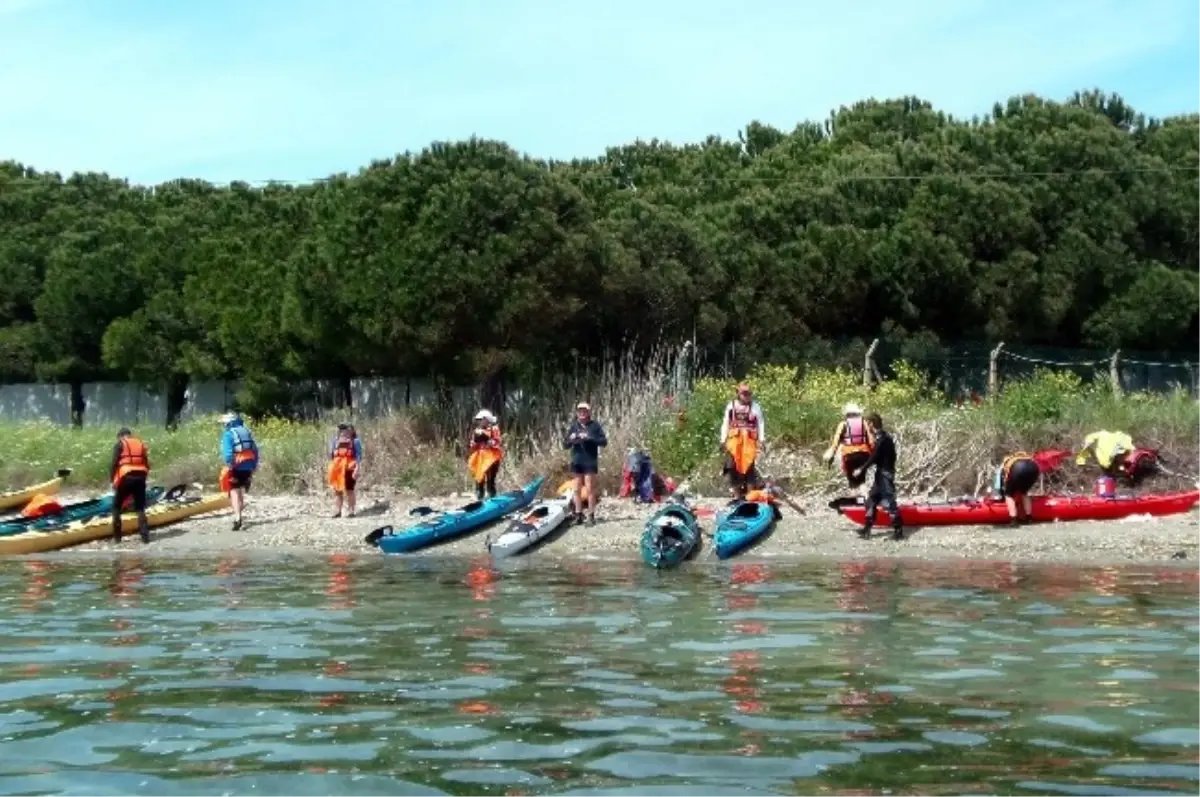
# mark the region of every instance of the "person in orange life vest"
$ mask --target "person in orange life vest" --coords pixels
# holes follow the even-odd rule
[[[112,537],[114,542],[120,542],[122,537],[122,518],[123,506],[130,498],[138,518],[138,529],[143,543],[149,543],[150,538],[146,512],[146,490],[150,465],[147,448],[141,440],[133,436],[130,428],[122,427],[118,432],[110,469],[110,476],[114,490],[112,517]]]
[[[865,475],[855,475],[856,471],[867,461],[874,447],[874,436],[870,426],[863,418],[863,408],[852,402],[843,405],[843,419],[836,428],[832,442],[825,455],[826,464],[832,464],[835,455],[840,454],[842,471],[846,478],[850,488],[856,490],[861,498],[865,498],[868,492]]]
[[[235,518],[232,527],[236,532],[242,528],[245,494],[251,486],[253,474],[259,464],[259,454],[255,440],[238,413],[229,412],[220,418],[223,428],[220,445],[223,464],[219,477],[220,489],[229,495]]]
[[[330,459],[327,469],[327,481],[335,493],[335,506],[333,518],[341,517],[344,500],[347,517],[355,517],[356,485],[361,476],[361,465],[363,457],[363,449],[354,427],[348,424],[340,423],[337,428],[339,433],[330,446]]]
[[[738,385],[736,398],[728,403],[725,409],[720,434],[720,444],[725,457],[723,473],[728,474],[733,498],[744,498],[750,486],[757,486],[761,481],[756,466],[759,453],[765,450],[765,425],[762,409],[753,398],[750,386],[743,383]]]
[[[1005,458],[995,474],[994,493],[1004,498],[1012,523],[1031,523],[1032,500],[1028,492],[1033,488],[1041,474],[1041,470],[1037,462],[1025,452],[1019,452]],[[1018,511],[1017,500],[1021,502],[1021,511]]]
[[[496,416],[487,409],[481,409],[474,417],[469,446],[468,467],[475,483],[477,500],[483,500],[484,496],[493,497],[497,495],[496,480],[503,455],[501,433]]]

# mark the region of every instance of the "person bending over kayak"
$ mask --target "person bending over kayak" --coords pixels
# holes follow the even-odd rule
[[[148,449],[141,440],[133,436],[130,428],[122,427],[118,432],[111,463],[110,476],[114,490],[112,510],[112,536],[114,543],[122,540],[122,514],[125,503],[131,500],[138,517],[138,530],[143,543],[150,543],[150,538],[146,510],[147,481],[150,468]]]
[[[596,477],[598,473],[599,449],[607,445],[606,435],[601,425],[592,418],[590,404],[581,401],[576,408],[576,418],[567,429],[564,439],[564,447],[571,451],[570,472],[575,476],[574,505],[574,523],[584,523],[583,496],[586,495],[588,510],[586,523],[590,526],[595,525],[596,491]]]
[[[723,472],[729,476],[731,492],[734,499],[744,499],[748,489],[759,484],[761,480],[756,468],[756,462],[761,448],[765,448],[765,423],[761,407],[753,398],[750,385],[743,383],[738,385],[736,397],[726,405],[720,432],[720,444],[725,457]]]
[[[897,504],[895,494],[896,447],[893,439],[889,433],[884,430],[882,418],[877,412],[866,415],[866,421],[870,426],[874,441],[874,447],[866,462],[854,471],[856,477],[863,476],[869,467],[875,466],[874,479],[865,503],[865,524],[857,533],[861,538],[866,539],[870,537],[875,520],[876,509],[881,505],[892,517],[892,540],[902,540],[904,536],[902,520]]]
[[[327,474],[328,483],[335,492],[335,504],[333,518],[341,517],[344,503],[347,517],[354,517],[356,501],[356,485],[361,476],[361,465],[363,457],[363,448],[355,429],[351,424],[340,423],[337,428],[338,434],[331,444]]]
[[[1041,474],[1041,470],[1035,459],[1025,452],[1018,452],[1004,459],[997,471],[994,485],[996,494],[1004,498],[1010,518],[1013,523],[1031,523],[1032,502],[1028,492],[1033,488]]]
[[[858,493],[861,499],[866,497],[865,476],[854,476],[855,471],[864,465],[870,456],[875,441],[869,426],[863,418],[863,409],[852,401],[843,406],[843,419],[835,430],[832,442],[825,455],[826,464],[831,465],[835,456],[840,454],[841,468],[850,488]]]
[[[223,427],[220,444],[223,466],[220,472],[219,481],[221,491],[229,495],[235,518],[232,527],[235,532],[242,528],[245,496],[251,485],[253,475],[259,463],[259,455],[256,443],[250,430],[245,425],[239,414],[231,412],[220,417]]]
[[[496,416],[487,409],[481,409],[474,417],[474,426],[472,430],[468,460],[468,467],[475,483],[477,500],[483,500],[485,493],[489,497],[496,497],[496,479],[503,455],[500,428]]]
[[[1126,458],[1135,448],[1132,438],[1127,433],[1102,430],[1088,435],[1085,439],[1083,448],[1076,455],[1076,464],[1081,466],[1086,464],[1090,454],[1094,458],[1106,476],[1115,478],[1120,471]]]

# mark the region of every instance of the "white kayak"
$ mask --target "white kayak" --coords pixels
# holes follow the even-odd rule
[[[522,551],[552,533],[573,515],[573,495],[569,492],[561,497],[540,501],[516,516],[502,533],[494,540],[489,537],[486,543],[489,553],[495,558],[503,558]]]

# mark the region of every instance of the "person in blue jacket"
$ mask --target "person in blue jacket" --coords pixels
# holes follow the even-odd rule
[[[584,523],[582,496],[586,494],[588,506],[587,525],[594,525],[597,497],[595,480],[598,473],[599,449],[607,445],[606,435],[601,425],[592,418],[590,404],[581,401],[576,408],[576,418],[567,429],[564,439],[564,448],[570,450],[570,471],[575,477],[574,504],[574,523]]]
[[[242,526],[245,495],[251,485],[253,474],[259,464],[259,455],[256,443],[250,430],[245,425],[239,414],[231,412],[221,416],[222,430],[220,446],[223,465],[220,475],[220,489],[229,495],[234,514],[233,531],[240,530]]]

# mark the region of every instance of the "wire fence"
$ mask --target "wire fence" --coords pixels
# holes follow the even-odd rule
[[[1182,388],[1194,396],[1200,395],[1200,363],[1195,356],[1177,352],[1115,352],[1099,350],[1036,346],[1007,346],[997,349],[996,344],[970,343],[948,346],[932,345],[917,341],[900,341],[880,339],[870,358],[883,380],[893,376],[895,366],[902,360],[928,374],[935,384],[950,398],[987,394],[990,388],[989,379],[996,378],[1001,386],[1006,381],[1030,377],[1039,369],[1071,372],[1085,382],[1111,381],[1114,361],[1120,389],[1130,392],[1168,392]],[[742,376],[758,361],[809,366],[863,368],[871,344],[866,340],[854,339],[833,342],[823,341],[762,357],[734,346],[718,351],[701,352],[697,375]]]

